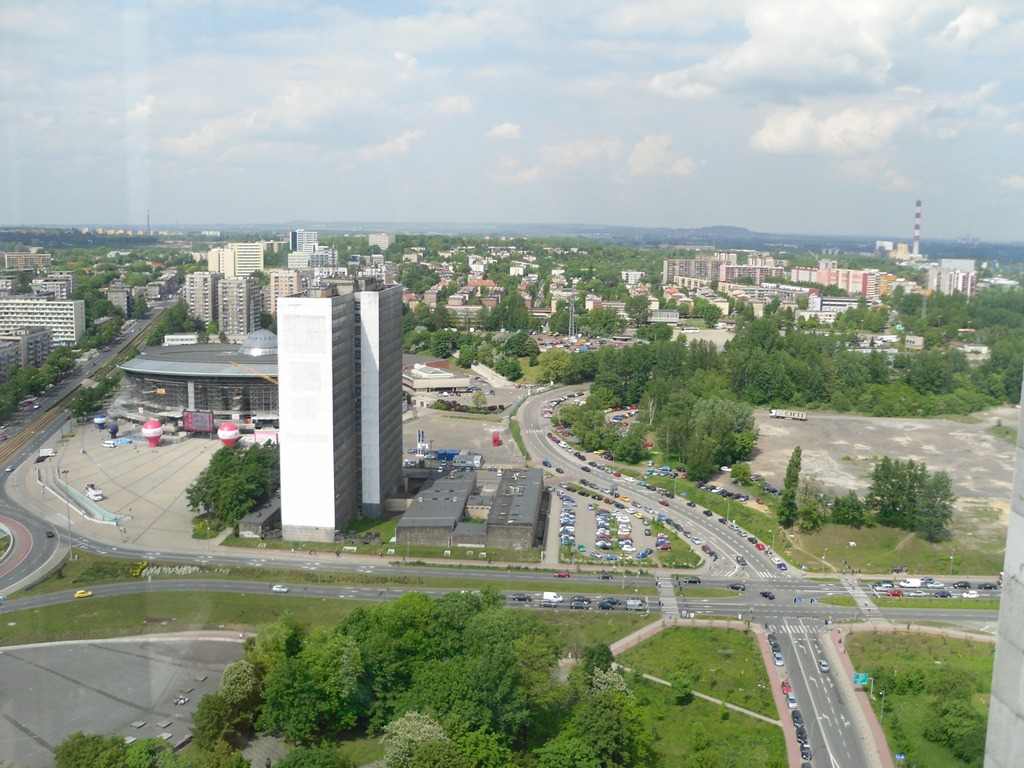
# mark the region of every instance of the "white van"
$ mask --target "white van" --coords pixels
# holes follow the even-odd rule
[[[908,578],[900,581],[898,585],[902,588],[919,589],[922,585],[922,580],[917,578]]]
[[[626,600],[626,610],[631,611],[642,611],[647,610],[646,602],[642,599],[635,598],[631,598]]]
[[[542,600],[557,603],[561,603],[564,599],[559,593],[555,592],[542,592]]]

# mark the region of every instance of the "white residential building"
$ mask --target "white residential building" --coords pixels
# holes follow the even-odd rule
[[[42,295],[19,295],[7,297],[0,297],[0,334],[7,334],[17,329],[28,326],[40,326],[51,330],[53,345],[75,345],[84,334],[85,324],[84,302],[80,300],[60,300],[48,294]]]

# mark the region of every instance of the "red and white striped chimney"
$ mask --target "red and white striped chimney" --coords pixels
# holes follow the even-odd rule
[[[920,254],[920,232],[921,210],[922,202],[919,198],[916,202],[913,241],[913,256],[917,258]]]

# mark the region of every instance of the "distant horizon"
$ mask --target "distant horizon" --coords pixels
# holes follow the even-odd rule
[[[0,225],[0,232],[23,230],[88,230],[96,235],[98,229],[118,229],[131,232],[133,237],[147,236],[199,234],[203,230],[218,230],[224,233],[288,232],[297,229],[306,229],[336,235],[351,234],[355,236],[383,232],[398,235],[406,235],[536,237],[584,237],[599,239],[603,230],[606,236],[619,232],[694,234],[759,237],[796,238],[804,240],[865,241],[887,241],[912,244],[912,237],[863,233],[853,234],[802,232],[760,231],[734,225],[720,224],[692,227],[642,226],[623,224],[596,224],[549,222],[492,222],[351,220],[332,221],[294,220],[289,221],[258,223],[233,223],[213,222],[170,225],[152,222],[147,233],[145,225],[111,224],[16,224]],[[979,246],[985,244],[1024,247],[1024,241],[963,238],[921,237],[922,254],[927,252],[927,242]],[[103,232],[103,237],[113,233]]]

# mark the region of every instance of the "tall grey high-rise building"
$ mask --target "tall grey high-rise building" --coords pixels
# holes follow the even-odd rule
[[[232,342],[242,342],[249,333],[260,328],[260,293],[258,280],[253,277],[228,277],[219,281],[217,286],[218,304],[218,322],[222,333]]]
[[[1024,757],[1024,408],[1021,408],[1018,425],[1010,513],[1003,573],[993,678],[989,706],[988,725],[984,764],[985,768],[1017,768]]]
[[[374,281],[335,280],[300,297],[280,297],[277,311],[283,536],[288,540],[333,541],[335,530],[343,530],[356,515],[380,516],[386,495],[396,489],[401,479],[401,287],[384,287]]]
[[[189,315],[198,318],[208,324],[219,320],[218,309],[218,283],[223,278],[221,274],[214,272],[197,272],[186,275],[183,297],[188,305]]]

